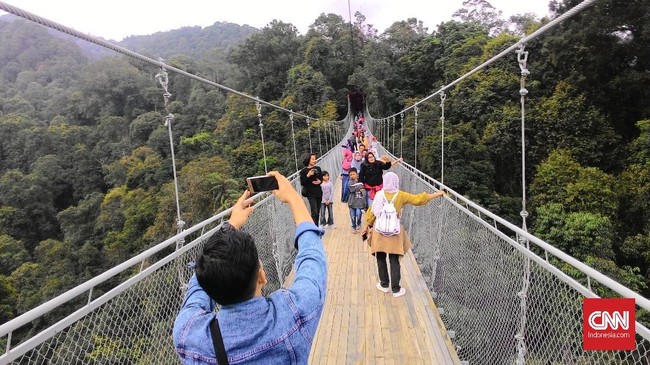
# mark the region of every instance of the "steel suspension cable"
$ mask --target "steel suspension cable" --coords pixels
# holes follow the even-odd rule
[[[177,173],[174,149],[172,127],[172,123],[174,116],[170,111],[169,102],[171,95],[168,90],[169,78],[164,66],[163,66],[158,74],[155,75],[164,90],[163,98],[165,111],[167,114],[165,118],[165,125],[168,129],[173,173],[175,193],[175,200],[177,216],[176,222],[177,228],[177,234],[181,233],[185,224],[181,217],[182,217],[179,199],[179,193]],[[177,242],[177,250],[184,245],[184,240],[182,239]]]
[[[418,138],[418,109],[417,105],[414,109],[414,115],[415,119],[414,126],[414,146],[415,144],[414,153],[414,168],[418,169],[417,168],[417,158]]]
[[[296,143],[294,127],[294,115],[292,112],[289,116],[291,125],[291,129],[293,145],[294,158],[296,171],[298,171],[298,165],[297,156]]]
[[[318,140],[319,150],[319,157],[322,156],[322,146],[321,133],[321,129],[319,124],[317,127]]]
[[[307,119],[306,122],[308,131],[309,145],[309,152],[312,153],[313,153],[312,145],[311,134],[311,128],[309,119]]]
[[[400,113],[401,118],[400,131],[400,157],[403,157],[403,139],[404,121],[404,113]]]
[[[329,151],[330,147],[329,148],[330,144],[329,142],[331,141],[330,129],[329,122],[327,123],[325,127],[325,146],[326,151]]]
[[[528,213],[526,210],[526,163],[525,154],[526,150],[525,139],[525,99],[528,92],[526,88],[526,78],[530,73],[527,68],[527,63],[528,53],[525,49],[525,45],[522,44],[520,48],[517,52],[517,60],[521,71],[520,86],[521,120],[521,151],[522,173],[522,210],[520,214],[522,218],[522,229],[527,233],[527,227],[526,220]],[[524,266],[524,271],[522,281],[522,290],[517,294],[520,298],[520,320],[518,332],[516,336],[518,353],[517,364],[521,365],[525,364],[525,356],[527,352],[525,340],[525,334],[527,319],[527,295],[530,282],[530,258],[526,258]],[[521,245],[525,245],[527,249],[531,249],[528,239],[522,237],[519,241]]]
[[[382,143],[385,144],[389,141],[389,123],[390,123],[388,118],[383,118],[382,121],[383,121],[382,125],[383,133]]]
[[[441,110],[441,115],[440,119],[441,123],[441,183],[444,184],[444,135],[445,129],[444,131],[445,125],[445,103],[446,95],[444,91],[440,94],[440,98],[441,102],[440,104]]]
[[[265,150],[264,136],[263,129],[263,125],[261,111],[262,106],[259,100],[260,99],[257,99],[256,106],[258,114],[257,115],[259,122],[260,132],[262,147],[264,166],[265,174],[269,173],[268,172],[267,161]]]
[[[383,119],[377,119],[377,126],[375,128],[377,131],[378,136],[379,134],[379,140],[381,140],[382,125],[381,124],[383,121]],[[368,147],[370,147],[369,145]]]
[[[395,153],[395,116],[393,116],[392,119],[392,137],[391,135],[392,144],[391,153]],[[400,157],[402,157],[401,155]]]
[[[176,234],[178,235],[183,232],[185,223],[182,219],[180,204],[179,191],[174,148],[172,128],[172,122],[175,116],[171,113],[169,105],[171,94],[168,90],[169,80],[168,74],[163,66],[161,67],[161,71],[155,75],[162,87],[164,91],[163,95],[164,107],[166,113],[164,125],[167,127],[168,131],[170,146],[174,186],[174,194],[177,216],[176,223],[177,229]],[[176,265],[175,270],[181,290],[187,285],[183,275],[184,265]],[[175,250],[178,251],[185,245],[185,237],[180,237],[176,242]]]

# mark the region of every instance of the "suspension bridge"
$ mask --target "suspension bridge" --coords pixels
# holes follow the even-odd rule
[[[335,229],[327,230],[323,240],[329,263],[328,290],[325,308],[311,352],[310,363],[425,364],[650,364],[650,331],[637,321],[634,351],[584,351],[582,347],[582,299],[598,297],[592,288],[595,284],[607,288],[620,297],[635,298],[637,308],[650,310],[649,300],[527,232],[525,194],[523,199],[521,228],[479,206],[416,168],[418,159],[391,168],[400,176],[401,189],[412,192],[447,190],[447,196],[421,207],[406,207],[401,218],[415,246],[403,259],[403,284],[408,294],[397,299],[376,290],[376,264],[364,242],[348,226],[349,218],[346,205],[335,204]],[[204,242],[229,217],[230,209],[186,229],[177,200],[177,234],[96,277],[0,326],[0,338],[6,339],[6,347],[0,355],[0,364],[172,364],[177,362],[170,330],[183,298],[184,286],[193,272],[187,266],[201,250]],[[268,194],[259,194],[254,211],[244,229],[254,237],[269,280],[264,295],[290,283],[294,256],[293,231],[286,228],[292,218],[288,207]],[[394,115],[375,119],[365,110],[369,128],[378,138],[379,154],[392,156],[404,148],[395,132],[395,119],[413,111],[416,131],[418,105],[438,95],[444,127],[445,90],[501,58],[516,53],[521,72],[522,127],[525,119],[526,43],[594,3],[587,0],[437,92]],[[286,111],[293,128],[294,117],[312,119],[172,67],[0,2],[0,9],[160,67],[159,78],[167,107],[169,95],[166,71],[176,72],[256,102],[262,143],[264,138],[262,106]],[[317,164],[337,177],[341,167],[340,145],[351,130],[352,118],[350,112],[343,120],[329,123],[322,139],[318,130],[318,147],[322,153]],[[74,302],[78,309],[48,328],[39,328],[40,321],[61,306]],[[35,329],[21,342],[14,341],[12,336],[26,327]],[[582,275],[580,279],[569,276],[561,268],[567,264]],[[169,112],[166,121],[171,140],[173,116]],[[525,147],[522,128],[522,164],[525,164]],[[299,188],[296,173],[288,178]],[[339,194],[341,186],[339,180],[334,183]],[[294,138],[294,158],[298,169]]]

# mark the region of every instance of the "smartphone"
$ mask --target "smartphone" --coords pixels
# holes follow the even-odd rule
[[[366,241],[368,237],[368,233],[366,232],[367,233],[363,233],[362,236],[361,235],[363,241]]]
[[[247,177],[247,182],[248,188],[251,193],[255,193],[267,191],[276,190],[279,188],[277,180],[274,176],[269,176],[265,175],[263,176]]]

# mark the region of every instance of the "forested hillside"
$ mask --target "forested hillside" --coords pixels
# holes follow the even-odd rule
[[[160,70],[121,55],[92,59],[77,45],[27,21],[0,22],[0,324],[127,259],[175,233],[175,209],[170,152],[161,87],[154,77]],[[650,65],[650,1],[605,0],[528,45],[527,147],[529,228],[536,235],[648,297],[650,280]],[[348,92],[364,92],[372,117],[388,116],[441,88],[549,21],[523,14],[506,20],[484,0],[472,0],[450,20],[429,31],[416,19],[399,20],[382,32],[368,25],[360,12],[352,24],[335,14],[322,14],[302,36],[293,25],[276,20],[260,31],[231,24],[216,24],[214,29],[186,28],[177,31],[127,38],[122,45],[153,57],[163,57],[168,64],[295,111],[329,121],[345,117]],[[448,90],[445,109],[445,184],[518,225],[521,206],[519,67],[514,53]],[[183,219],[191,226],[228,207],[244,188],[244,177],[264,173],[257,113],[254,103],[172,73],[169,85]],[[289,115],[262,108],[268,169],[295,172]],[[434,178],[440,178],[440,101],[432,100],[419,107],[418,167]],[[414,146],[414,114],[406,113],[403,125],[398,117],[397,129],[403,128],[404,146]],[[295,119],[299,154],[308,150],[308,132],[304,120]],[[563,14],[579,0],[552,1],[554,13]],[[227,31],[240,43],[213,41]],[[413,161],[413,148],[404,148],[404,160]],[[313,122],[314,131],[323,126]]]

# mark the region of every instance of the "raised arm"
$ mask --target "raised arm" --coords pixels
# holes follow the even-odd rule
[[[295,278],[293,284],[288,288],[292,295],[296,305],[302,315],[307,316],[321,311],[325,300],[327,277],[327,268],[325,255],[321,239],[323,231],[314,224],[311,215],[301,197],[286,178],[277,172],[272,172],[268,174],[277,177],[279,189],[273,192],[278,199],[288,204],[291,209],[296,226],[295,245],[298,250],[294,264],[295,272]]]

